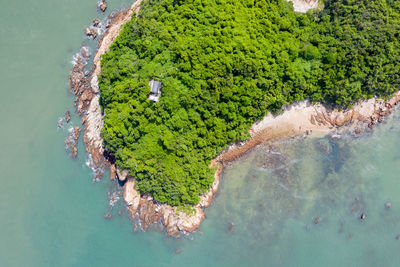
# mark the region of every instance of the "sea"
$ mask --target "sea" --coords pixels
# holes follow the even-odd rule
[[[400,112],[396,111],[377,127],[356,137],[346,134],[335,136],[298,138],[260,145],[224,169],[219,190],[212,205],[206,209],[206,218],[197,232],[177,239],[168,237],[156,226],[147,232],[135,231],[119,193],[121,189],[105,174],[101,182],[92,183],[92,171],[86,166],[87,158],[81,137],[78,147],[78,157],[73,160],[65,150],[65,141],[70,127],[79,125],[79,119],[73,112],[71,122],[58,130],[57,123],[67,109],[73,111],[73,97],[68,90],[68,77],[74,55],[84,43],[91,47],[93,53],[97,42],[85,39],[84,30],[96,16],[104,22],[106,16],[112,12],[130,6],[129,0],[109,0],[106,14],[98,13],[94,0],[0,0],[0,266],[208,266],[400,266]],[[108,219],[104,218],[107,213],[113,215]],[[113,193],[116,201],[111,201]]]

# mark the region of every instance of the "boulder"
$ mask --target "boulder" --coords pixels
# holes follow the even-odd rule
[[[58,129],[62,128],[64,123],[63,120],[64,119],[59,119],[57,123],[57,127]]]
[[[97,30],[93,27],[87,27],[85,30],[85,35],[90,39],[95,39],[97,36]]]
[[[71,156],[72,158],[76,158],[77,156],[77,149],[75,144],[73,144],[71,150]]]
[[[85,112],[90,103],[94,96],[94,93],[92,89],[90,88],[83,91],[79,99],[79,101],[77,109],[77,114],[80,116]]]
[[[69,122],[71,117],[70,116],[70,112],[68,109],[65,113],[65,120],[68,124]]]
[[[80,53],[85,61],[87,61],[91,55],[89,48],[86,46],[82,46],[80,50]],[[97,35],[97,30],[96,33]]]
[[[101,12],[105,12],[106,8],[107,8],[107,4],[106,0],[100,0],[102,1],[98,4],[98,8],[99,8]]]
[[[93,20],[93,26],[95,27],[99,26],[100,22],[101,22],[100,19],[96,18],[94,19]]]
[[[73,129],[73,135],[74,143],[77,144],[78,142],[79,137],[81,129],[79,126],[75,126]]]

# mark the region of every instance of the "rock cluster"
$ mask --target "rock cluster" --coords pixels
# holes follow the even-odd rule
[[[80,116],[85,112],[87,108],[94,96],[93,91],[88,84],[88,77],[90,73],[89,71],[85,71],[85,67],[91,54],[89,48],[83,45],[79,53],[75,55],[74,64],[71,71],[69,78],[69,86],[70,90],[75,96],[75,107],[77,110],[77,114]]]
[[[105,53],[118,35],[124,24],[132,17],[132,13],[137,10],[141,1],[139,0],[134,3],[130,8],[124,11],[112,14],[108,17],[109,25],[108,29],[101,37],[98,44],[97,51],[94,57],[92,70],[88,73],[81,71],[81,68],[77,68],[79,74],[75,74],[77,83],[71,83],[72,87],[83,85],[84,90],[71,90],[78,92],[75,102],[78,114],[83,116],[80,122],[84,125],[84,141],[86,150],[89,156],[88,164],[94,173],[93,181],[100,181],[106,166],[113,163],[107,155],[107,151],[104,150],[103,141],[100,134],[103,127],[103,117],[99,103],[99,91],[97,78],[101,71],[100,64],[101,55]],[[111,167],[111,178],[115,173]],[[85,83],[81,82],[81,77],[84,77]],[[97,24],[98,20],[94,20],[93,25]]]
[[[86,35],[88,39],[96,39],[97,36],[101,34],[101,29],[102,25],[100,19],[96,18],[94,18],[91,26],[85,28],[85,35]]]
[[[153,224],[162,224],[165,228],[165,232],[167,235],[179,238],[181,232],[193,232],[197,230],[205,216],[204,209],[211,205],[212,199],[218,188],[219,182],[219,177],[222,170],[220,165],[215,177],[215,180],[208,194],[201,196],[201,200],[200,203],[192,207],[190,211],[183,212],[174,207],[172,207],[166,204],[159,203],[152,197],[148,195],[140,195],[134,187],[135,183],[134,178],[129,176],[127,171],[121,171],[117,169],[118,179],[121,181],[126,181],[124,185],[124,200],[128,208],[129,214],[132,220],[139,220],[142,230],[145,231]]]
[[[131,219],[135,220],[139,220],[143,231],[146,231],[151,225],[160,223],[165,227],[165,231],[167,235],[179,238],[180,236],[180,231],[191,232],[197,230],[205,216],[203,209],[200,205],[195,206],[192,213],[187,214],[178,210],[174,207],[156,202],[152,197],[147,195],[141,196],[134,187],[134,179],[130,177],[127,180],[124,186],[124,199],[128,209]]]
[[[369,128],[373,128],[373,126],[384,121],[385,117],[391,114],[394,106],[396,106],[400,101],[400,95],[398,94],[387,101],[373,99],[369,100],[362,104],[360,104],[353,108],[347,111],[329,110],[316,110],[316,114],[311,116],[310,120],[312,124],[317,125],[324,125],[330,127],[339,127],[352,125],[357,125],[361,123],[365,123]],[[361,132],[358,128],[354,131]]]
[[[101,178],[106,162],[110,163],[110,179],[118,177],[120,183],[124,184],[124,199],[129,211],[130,217],[134,220],[140,221],[141,228],[145,231],[153,224],[161,224],[165,226],[166,234],[176,237],[180,237],[180,232],[192,232],[197,230],[205,216],[204,209],[210,205],[214,194],[216,193],[219,183],[219,176],[222,169],[220,165],[216,174],[216,178],[211,189],[208,193],[201,197],[200,203],[192,208],[191,212],[187,213],[180,211],[175,207],[159,203],[150,196],[146,195],[140,195],[134,187],[135,179],[129,176],[126,170],[120,171],[115,165],[111,156],[104,149],[100,133],[103,126],[103,120],[99,102],[99,91],[97,81],[97,77],[100,73],[100,58],[119,34],[123,24],[131,18],[133,12],[139,10],[140,0],[132,5],[130,9],[110,16],[107,31],[100,39],[92,70],[89,72],[84,70],[90,56],[89,50],[83,46],[81,50],[75,57],[74,64],[69,79],[69,84],[70,90],[75,96],[75,107],[79,116],[83,115],[81,122],[84,126],[84,143],[89,156],[88,164],[94,171],[94,180],[97,181]],[[71,150],[71,156],[76,156],[76,146],[80,131],[80,128],[75,128],[70,132],[70,136],[65,143]],[[92,38],[96,38],[97,31],[95,27],[99,27],[100,23],[99,19],[94,19],[92,26],[86,29],[86,33]],[[99,7],[103,12],[106,8],[106,1],[101,1]],[[104,217],[109,218],[108,214]]]
[[[77,155],[77,147],[81,128],[77,126],[74,127],[69,129],[69,134],[65,142],[66,150],[70,150],[70,154],[72,158],[75,158]]]
[[[388,101],[379,101],[372,106],[373,110],[369,112],[362,111],[356,108],[348,111],[343,112],[335,110],[333,111],[316,111],[316,115],[311,115],[311,123],[315,125],[324,125],[330,127],[340,127],[353,124],[366,123],[370,129],[371,128],[378,123],[382,123],[386,116],[392,113],[393,106],[397,105],[400,100],[400,96],[396,96]]]

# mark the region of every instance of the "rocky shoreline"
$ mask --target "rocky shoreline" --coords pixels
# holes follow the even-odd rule
[[[127,175],[126,171],[120,170],[115,166],[111,156],[107,154],[103,146],[103,142],[100,135],[103,124],[103,119],[99,102],[99,91],[97,78],[101,71],[100,61],[101,55],[105,53],[118,35],[123,26],[131,17],[134,12],[138,13],[140,6],[141,0],[138,0],[128,9],[113,15],[106,31],[101,37],[98,44],[97,51],[94,57],[93,68],[89,71],[84,70],[90,56],[89,50],[84,45],[75,57],[74,62],[69,79],[69,86],[70,90],[75,96],[75,106],[77,114],[82,117],[81,122],[84,126],[84,130],[83,137],[88,158],[88,165],[94,172],[94,181],[99,181],[106,167],[110,165],[110,178],[115,179],[117,177],[124,188],[124,200],[127,206],[131,219],[140,224],[141,228],[145,231],[153,224],[161,223],[165,228],[166,234],[178,238],[181,232],[192,232],[198,229],[205,216],[204,209],[211,204],[213,196],[217,191],[219,183],[219,178],[222,168],[218,163],[214,163],[213,167],[218,169],[215,176],[215,180],[211,189],[208,193],[202,196],[199,204],[192,207],[190,211],[179,211],[176,207],[172,207],[166,204],[158,203],[149,195],[140,195],[134,187],[134,178]]]
[[[88,156],[88,165],[94,172],[94,181],[99,181],[105,169],[110,166],[110,179],[118,179],[124,190],[123,195],[124,201],[127,206],[129,215],[134,222],[134,230],[139,227],[145,232],[151,225],[161,223],[165,228],[166,234],[177,238],[183,233],[196,231],[205,217],[204,209],[208,207],[217,191],[223,166],[245,154],[253,148],[261,143],[278,139],[302,135],[317,134],[328,134],[344,128],[351,129],[355,134],[359,134],[364,129],[372,128],[376,124],[383,121],[385,116],[391,113],[392,109],[400,100],[400,93],[396,95],[388,101],[373,99],[361,102],[350,110],[340,111],[321,105],[311,105],[306,102],[297,103],[286,108],[284,112],[278,116],[268,115],[261,121],[254,124],[250,131],[252,138],[245,143],[231,145],[213,161],[210,167],[216,169],[214,182],[208,193],[202,196],[199,204],[192,206],[190,211],[182,211],[168,205],[155,201],[151,196],[146,194],[140,195],[134,187],[135,179],[128,175],[127,171],[118,169],[114,163],[113,157],[105,151],[100,133],[103,126],[103,119],[99,102],[99,91],[97,78],[101,71],[100,61],[101,55],[105,53],[118,35],[124,24],[129,21],[133,13],[139,11],[141,0],[137,0],[128,10],[117,13],[108,18],[107,30],[100,38],[94,58],[93,66],[89,72],[84,70],[90,56],[89,48],[83,46],[80,51],[75,57],[69,80],[70,91],[75,95],[75,106],[77,114],[82,117],[81,122],[84,126],[83,138]],[[79,135],[78,128],[73,131]]]
[[[400,91],[388,100],[379,99],[377,98],[361,101],[352,108],[347,110],[342,111],[319,104],[312,105],[306,101],[296,103],[284,108],[284,112],[276,116],[269,114],[261,121],[255,123],[250,130],[251,137],[247,142],[231,145],[217,157],[218,161],[224,164],[235,160],[245,154],[258,145],[265,142],[286,138],[308,135],[313,135],[324,136],[330,134],[334,135],[345,131],[356,136],[380,123],[384,121],[385,117],[391,114],[394,108],[400,101]]]

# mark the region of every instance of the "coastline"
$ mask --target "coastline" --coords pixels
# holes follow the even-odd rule
[[[212,161],[210,167],[216,169],[214,182],[209,191],[201,196],[199,204],[192,206],[191,213],[186,213],[168,205],[156,202],[152,197],[146,194],[140,195],[134,187],[135,180],[124,171],[117,168],[105,153],[100,133],[103,126],[103,119],[99,102],[99,92],[97,77],[101,72],[100,59],[118,35],[123,26],[131,17],[134,12],[138,12],[142,0],[138,0],[130,8],[115,15],[106,32],[101,36],[94,59],[92,70],[88,73],[84,68],[89,57],[87,50],[83,47],[72,69],[70,77],[70,89],[76,96],[75,101],[78,115],[84,114],[80,122],[84,125],[84,143],[89,158],[88,165],[94,172],[94,181],[99,181],[106,167],[110,165],[110,179],[118,178],[124,189],[124,200],[126,204],[135,229],[140,226],[144,232],[154,223],[161,223],[165,228],[166,234],[179,238],[181,233],[192,232],[196,231],[205,217],[204,209],[210,205],[218,189],[220,178],[224,165],[237,159],[261,143],[280,139],[313,134],[324,135],[346,128],[357,134],[366,129],[371,128],[376,124],[383,121],[385,116],[389,115],[394,107],[400,100],[400,93],[398,93],[388,101],[373,99],[361,101],[351,109],[344,111],[339,111],[320,104],[312,105],[305,101],[294,104],[284,108],[282,114],[275,116],[269,114],[262,120],[253,124],[250,130],[251,138],[244,143],[231,145]]]
[[[143,231],[147,230],[152,224],[161,222],[165,228],[166,234],[174,237],[179,238],[181,232],[193,232],[198,229],[203,219],[205,218],[204,209],[210,205],[219,185],[219,175],[223,168],[216,163],[212,166],[217,168],[214,182],[209,192],[203,195],[199,203],[195,206],[191,207],[191,213],[180,211],[175,207],[172,207],[166,204],[157,203],[151,196],[145,194],[141,196],[134,187],[134,178],[127,175],[126,171],[119,170],[108,157],[105,153],[100,133],[104,123],[99,102],[98,76],[101,72],[101,55],[105,53],[118,35],[123,26],[131,17],[134,11],[137,15],[140,7],[141,0],[138,0],[129,8],[114,15],[110,24],[106,32],[100,38],[94,58],[93,66],[90,72],[84,70],[90,55],[86,47],[82,47],[80,52],[76,55],[69,79],[69,83],[70,91],[76,96],[75,101],[75,105],[78,115],[83,115],[81,122],[84,126],[84,131],[83,138],[88,156],[87,166],[92,169],[94,174],[94,181],[100,180],[107,166],[110,166],[110,179],[118,178],[123,185],[124,189],[124,200],[127,206],[131,218],[135,223],[135,229],[139,224]]]
[[[346,130],[351,132],[355,136],[367,130],[384,121],[385,117],[391,114],[394,108],[400,101],[400,91],[393,96],[393,97],[386,101],[382,99],[375,98],[359,101],[353,108],[342,111],[320,104],[311,104],[307,101],[302,101],[288,106],[284,108],[282,113],[278,115],[269,114],[260,121],[254,123],[250,130],[251,138],[244,143],[231,145],[218,156],[217,160],[224,164],[234,161],[251,150],[258,145],[267,142],[287,138],[292,138],[306,135],[321,136],[338,133],[338,131]]]

